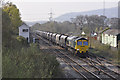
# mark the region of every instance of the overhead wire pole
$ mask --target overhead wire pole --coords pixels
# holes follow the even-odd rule
[[[50,16],[49,17],[49,21],[52,21],[53,19],[53,15],[52,8],[49,14]]]
[[[105,0],[103,2],[103,16],[105,16]],[[103,22],[103,28],[105,26],[105,22]]]
[[[53,20],[53,16],[52,7],[50,12],[49,15],[50,26],[52,27],[52,31],[54,31],[53,27],[54,23]]]
[[[4,6],[3,5],[4,0],[1,0],[0,3],[0,5]]]
[[[105,0],[103,2],[103,14],[105,17]]]

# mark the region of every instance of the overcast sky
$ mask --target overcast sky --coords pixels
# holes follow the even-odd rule
[[[53,18],[55,18],[63,14],[73,12],[77,12],[88,11],[92,10],[101,9],[103,8],[103,2],[104,0],[6,0],[4,1],[8,1],[12,2],[19,8],[22,20],[25,21],[35,21],[48,20],[49,16],[48,14],[51,10],[52,9],[53,14],[54,12]],[[105,8],[117,7],[118,5],[118,1],[120,0],[105,0],[106,3],[105,4]]]

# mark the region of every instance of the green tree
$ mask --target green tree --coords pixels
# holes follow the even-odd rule
[[[6,3],[2,8],[2,36],[3,46],[11,48],[9,47],[12,46],[12,42],[13,44],[15,39],[13,38],[12,37],[13,32],[14,34],[18,33],[18,28],[22,23],[20,16],[19,11],[16,6],[11,3]]]
[[[16,5],[15,5],[11,3],[7,3],[3,8],[3,11],[7,13],[11,21],[12,28],[11,26],[12,30],[18,31],[18,28],[22,23],[20,15],[19,9],[17,9]]]
[[[10,45],[11,37],[11,33],[10,35],[11,31],[11,21],[8,14],[3,10],[2,13],[2,36],[3,46],[7,46],[6,47]]]

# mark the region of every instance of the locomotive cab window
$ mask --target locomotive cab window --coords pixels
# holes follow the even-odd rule
[[[78,40],[77,45],[82,45],[82,43],[83,42],[79,41]]]
[[[83,45],[88,45],[88,43],[89,42],[85,41],[84,40]]]
[[[23,29],[23,32],[28,32],[28,29]]]

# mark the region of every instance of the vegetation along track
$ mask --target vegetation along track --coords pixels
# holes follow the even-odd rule
[[[57,49],[56,48],[54,52],[57,56],[58,57],[63,60],[66,64],[72,67],[76,72],[80,74],[81,77],[82,75],[82,78],[86,80],[93,79],[101,80],[98,76],[88,70],[81,65],[76,62],[71,58],[59,50]],[[54,45],[50,44],[49,43],[47,40],[40,38],[47,43],[48,43],[49,46],[53,46]]]
[[[67,64],[70,66],[78,73],[85,79],[87,80],[89,78],[88,75],[89,73],[89,76],[94,76],[92,77],[90,78],[100,79],[98,80],[103,79],[103,75],[101,78],[99,74],[96,74],[92,72],[86,68],[77,61],[71,57],[65,54],[66,53],[57,49],[54,50],[57,52],[55,52],[59,58],[60,57],[65,63],[66,61],[66,65]],[[107,74],[105,75],[104,74],[104,79],[107,78],[110,78],[116,80],[118,79],[114,77],[106,72],[104,72],[104,70],[97,68],[96,67],[96,66],[89,64],[91,63],[86,62],[86,63],[95,68],[99,71],[98,72],[100,71],[104,73],[105,74]],[[49,40],[46,40],[41,37],[41,39],[47,43],[48,44],[50,45],[48,46],[54,46],[47,41]],[[73,65],[74,64],[69,64],[69,62],[73,62],[75,64]],[[64,55],[64,57],[59,55],[62,54]],[[83,71],[84,69],[84,72],[88,72],[87,73],[83,73]],[[60,48],[60,47],[59,46],[59,48]],[[59,52],[59,53],[58,54],[58,52]],[[69,60],[69,61],[68,62],[68,60]],[[85,62],[85,61],[84,60],[84,62]],[[109,79],[109,80],[110,80],[111,79]],[[107,77],[106,76],[107,75]]]

